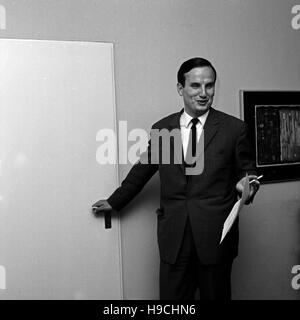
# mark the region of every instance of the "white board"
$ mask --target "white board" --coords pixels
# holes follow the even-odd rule
[[[118,299],[122,297],[121,280],[119,236],[119,221],[114,217],[111,229],[104,229],[104,218],[95,218],[90,211],[91,205],[100,198],[108,196],[117,186],[117,165],[99,165],[96,160],[96,151],[99,145],[96,139],[97,132],[104,128],[115,129],[115,119],[113,63],[113,45],[108,43],[62,41],[18,40],[0,39],[0,263],[1,277],[0,299]]]

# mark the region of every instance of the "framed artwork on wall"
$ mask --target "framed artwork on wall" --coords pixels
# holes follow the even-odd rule
[[[240,96],[241,116],[247,124],[249,128],[250,139],[255,151],[256,164],[259,174],[263,174],[262,182],[269,183],[296,180],[300,179],[300,91],[254,91],[240,90]]]

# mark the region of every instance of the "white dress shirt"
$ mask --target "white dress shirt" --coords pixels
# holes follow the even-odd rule
[[[191,128],[192,124],[191,120],[194,119],[184,110],[180,118],[181,137],[182,141],[184,155],[184,159],[186,156],[186,154],[188,146],[188,142]],[[199,141],[205,122],[209,113],[209,109],[206,113],[198,117],[199,121],[196,126],[197,134],[197,142]]]

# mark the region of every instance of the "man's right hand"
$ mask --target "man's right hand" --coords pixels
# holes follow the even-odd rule
[[[112,211],[113,209],[107,201],[108,200],[100,200],[98,201],[92,205],[92,210],[94,214],[100,214]]]

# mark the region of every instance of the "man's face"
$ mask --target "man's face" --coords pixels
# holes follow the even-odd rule
[[[190,70],[189,72],[185,74],[185,83],[184,87],[179,83],[177,84],[177,88],[179,95],[183,97],[184,104],[185,110],[190,116],[194,117],[198,117],[207,112],[213,103],[213,99],[215,91],[215,78],[214,71],[209,67],[198,67]]]

